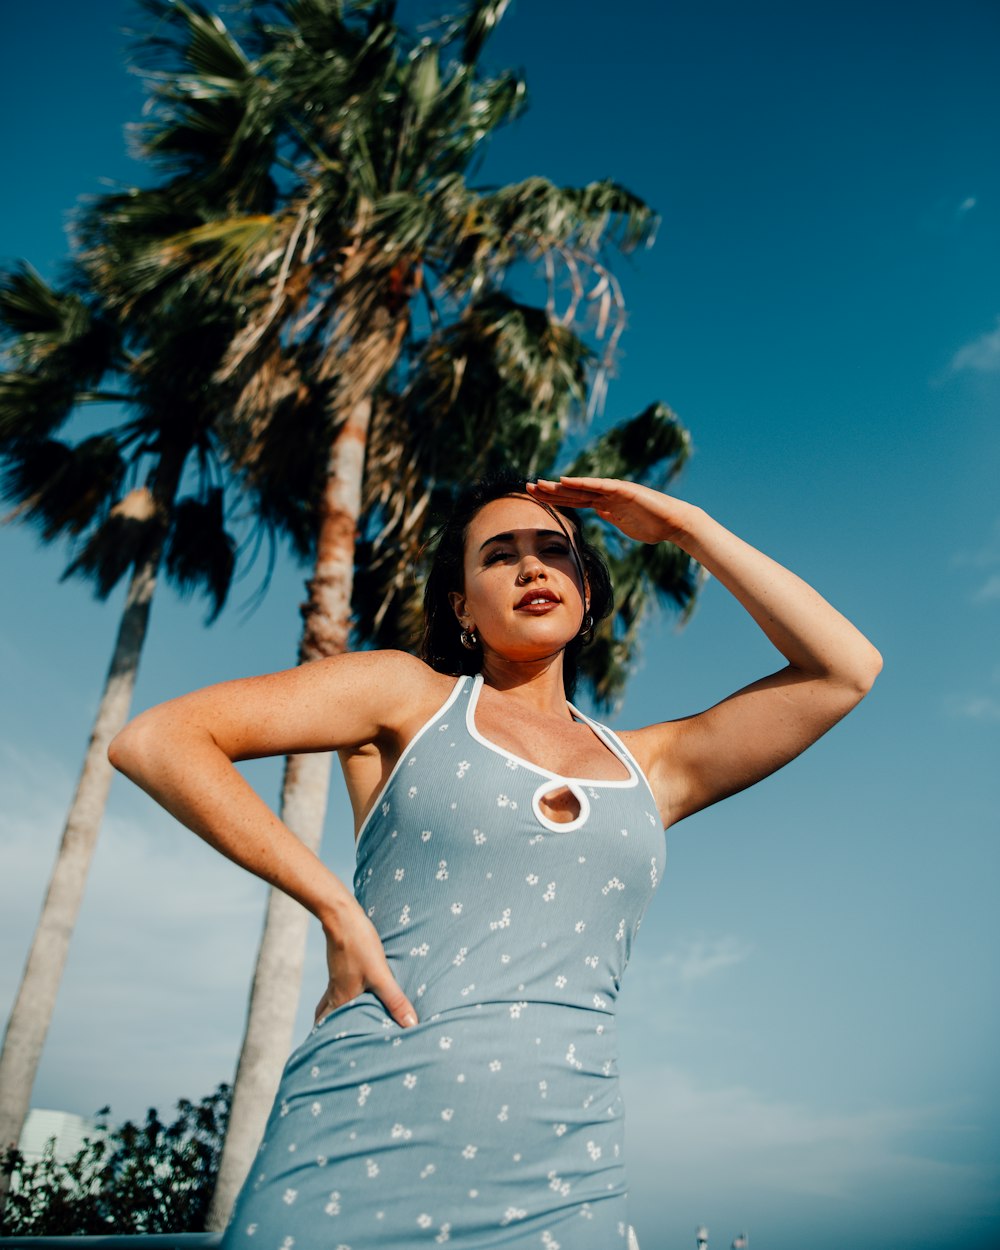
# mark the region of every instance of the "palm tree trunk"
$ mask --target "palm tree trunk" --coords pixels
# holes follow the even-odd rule
[[[161,539],[132,576],[102,697],[92,729],[80,777],[66,821],[58,854],[17,997],[7,1026],[0,1061],[0,1150],[17,1144],[30,1103],[32,1089],[83,894],[113,774],[107,755],[108,744],[127,721],[146,632],[162,546]],[[0,1176],[0,1202],[6,1189],[6,1180]]]
[[[207,1230],[223,1230],[256,1153],[290,1047],[305,955],[309,914],[286,894],[271,889],[251,993],[243,1043],[235,1079],[232,1106],[216,1187],[206,1222]],[[316,565],[302,609],[304,624],[298,661],[302,663],[348,651],[355,548],[372,400],[366,397],[354,405],[331,445],[318,539]],[[329,752],[287,757],[280,804],[282,819],[309,848],[318,852],[326,810],[332,759]]]

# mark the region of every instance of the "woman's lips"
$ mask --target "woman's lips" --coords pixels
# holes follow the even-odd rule
[[[559,601],[553,598],[541,597],[535,597],[534,601],[530,598],[518,605],[515,610],[532,614],[545,614],[559,605]]]

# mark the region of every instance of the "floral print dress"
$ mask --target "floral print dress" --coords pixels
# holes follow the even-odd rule
[[[359,834],[354,892],[380,934],[392,972],[416,1008],[421,1022],[409,1030],[396,1025],[373,994],[365,993],[323,1018],[288,1061],[261,1146],[222,1243],[226,1250],[401,1250],[452,1243],[464,1250],[625,1250],[628,1227],[622,1103],[617,1072],[615,1006],[639,922],[664,870],[664,834],[649,786],[631,755],[614,733],[572,709],[623,763],[628,777],[614,782],[564,777],[519,758],[480,735],[474,717],[483,679],[465,677],[404,751]],[[580,808],[574,820],[560,824],[544,815],[541,797],[567,785]]]

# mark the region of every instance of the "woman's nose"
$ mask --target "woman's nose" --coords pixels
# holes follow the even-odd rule
[[[545,577],[545,572],[544,567],[538,559],[533,556],[524,560],[518,573],[517,579],[520,584],[526,584],[538,577]]]

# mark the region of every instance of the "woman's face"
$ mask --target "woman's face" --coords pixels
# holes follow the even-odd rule
[[[571,545],[573,530],[569,522],[555,517],[528,496],[517,495],[490,501],[475,515],[468,528],[464,556],[464,589],[449,596],[461,626],[478,633],[485,655],[491,652],[513,661],[541,660],[560,651],[578,633],[589,602],[577,555]]]

